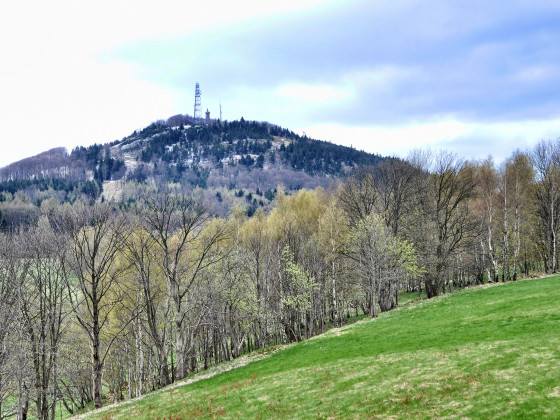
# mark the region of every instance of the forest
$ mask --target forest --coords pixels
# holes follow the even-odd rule
[[[218,217],[202,196],[180,184],[144,185],[128,205],[108,200],[95,200],[90,196],[38,208],[36,222],[0,232],[0,420],[11,417],[53,419],[62,405],[71,414],[92,404],[97,408],[109,402],[136,397],[170,384],[200,370],[267,346],[304,340],[360,316],[375,317],[398,306],[400,294],[408,292],[432,298],[450,290],[488,282],[514,281],[530,274],[558,271],[558,238],[560,223],[560,141],[543,141],[527,152],[517,151],[498,166],[490,159],[469,162],[449,152],[414,151],[407,159],[386,159],[373,166],[361,166],[331,188],[287,192],[279,185],[270,209],[258,208],[249,215],[243,206],[234,207],[226,217]]]

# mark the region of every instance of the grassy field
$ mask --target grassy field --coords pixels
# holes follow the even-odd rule
[[[267,358],[195,383],[148,396],[140,401],[90,416],[96,418],[182,419],[187,418],[439,418],[557,418],[560,414],[560,277],[522,281],[462,291],[436,299],[413,302],[373,320],[365,320],[276,352]]]

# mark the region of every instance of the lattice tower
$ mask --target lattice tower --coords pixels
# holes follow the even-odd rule
[[[201,109],[201,92],[200,87],[198,82],[196,83],[195,92],[195,96],[194,109],[193,116],[195,120],[198,119],[202,118]]]

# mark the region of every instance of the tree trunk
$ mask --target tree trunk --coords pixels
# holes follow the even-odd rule
[[[431,298],[442,295],[441,294],[441,283],[439,280],[435,279],[426,279],[425,284],[425,289],[427,297],[427,298]]]
[[[135,366],[136,370],[136,383],[135,396],[137,397],[141,396],[143,391],[144,375],[144,354],[142,342],[142,326],[140,320],[138,319],[137,331],[136,340],[136,362]]]
[[[99,354],[95,355],[94,353],[93,362],[93,371],[92,378],[93,388],[94,406],[96,409],[102,407],[102,366],[101,362],[99,358]]]

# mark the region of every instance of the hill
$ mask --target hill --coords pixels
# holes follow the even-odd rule
[[[448,418],[554,418],[560,410],[560,308],[557,303],[560,298],[560,276],[550,278],[522,281],[463,290],[443,297],[406,304],[373,320],[364,320],[275,352],[263,360],[184,386],[164,390],[128,404],[94,413],[86,418],[372,418],[377,417]]]
[[[380,156],[299,135],[291,131],[269,123],[241,120],[232,122],[222,121],[194,122],[190,116],[177,115],[165,121],[158,121],[121,139],[103,145],[97,144],[87,147],[80,146],[68,153],[62,148],[57,148],[17,162],[0,169],[0,201],[10,201],[17,195],[27,197],[30,202],[38,206],[44,201],[54,197],[59,202],[73,202],[78,199],[98,199],[102,193],[106,197],[126,200],[135,194],[125,184],[151,184],[180,183],[188,188],[198,188],[208,191],[206,197],[221,215],[226,214],[235,202],[243,203],[250,213],[261,207],[266,207],[274,196],[276,188],[281,184],[288,191],[304,188],[328,187],[334,179],[341,177],[358,165],[374,165],[384,159]]]

